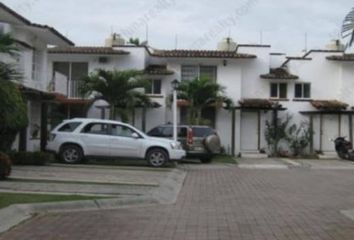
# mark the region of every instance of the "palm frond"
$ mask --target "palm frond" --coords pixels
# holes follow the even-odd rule
[[[343,22],[342,27],[341,33],[342,37],[342,38],[346,38],[350,37],[349,41],[348,42],[348,46],[351,47],[354,41],[354,7],[346,16]]]
[[[16,55],[18,51],[18,49],[15,45],[16,42],[15,41],[9,34],[0,34],[0,53],[3,53],[11,55]]]

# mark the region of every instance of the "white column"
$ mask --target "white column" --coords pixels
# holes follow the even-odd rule
[[[176,141],[177,141],[177,91],[175,90],[173,90],[173,140]]]

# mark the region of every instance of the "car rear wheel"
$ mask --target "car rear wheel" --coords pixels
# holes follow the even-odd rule
[[[62,162],[72,164],[76,164],[81,162],[83,158],[83,153],[82,149],[78,146],[70,144],[71,145],[67,145],[63,146],[60,152],[60,158]]]
[[[147,154],[146,158],[149,164],[154,167],[160,167],[164,166],[169,159],[167,154],[164,150],[156,148],[155,149],[151,149]]]

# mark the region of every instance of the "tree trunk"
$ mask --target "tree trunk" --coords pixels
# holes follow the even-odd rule
[[[109,115],[110,120],[115,120],[115,108],[113,104],[111,104],[110,109],[110,117]]]
[[[197,108],[196,111],[196,125],[200,125],[202,116],[202,108]]]

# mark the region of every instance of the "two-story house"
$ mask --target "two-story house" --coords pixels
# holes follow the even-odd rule
[[[2,3],[0,3],[0,34],[9,34],[15,39],[18,50],[18,55],[11,57],[2,56],[2,60],[16,65],[18,70],[22,74],[22,79],[17,83],[19,88],[25,96],[27,101],[28,115],[30,123],[27,129],[24,128],[13,147],[23,150],[33,151],[35,150],[44,149],[45,145],[47,128],[47,110],[49,102],[53,101],[53,96],[48,93],[50,89],[50,82],[48,76],[48,58],[47,49],[49,45],[68,47],[74,44],[55,29],[46,25],[42,25],[31,22]]]
[[[211,81],[215,81],[226,87],[226,94],[235,102],[235,107],[228,109],[222,107],[206,109],[202,117],[209,119],[221,136],[223,145],[226,151],[233,154],[258,152],[267,147],[264,134],[266,121],[271,121],[277,116],[292,115],[294,123],[309,122],[314,132],[310,148],[314,151],[331,152],[334,148],[329,139],[343,135],[353,140],[353,125],[351,108],[354,104],[352,79],[354,57],[350,54],[344,54],[341,47],[336,43],[323,50],[312,50],[299,57],[290,57],[281,53],[272,53],[270,45],[257,45],[237,44],[228,38],[220,42],[216,50],[164,50],[154,49],[147,45],[137,46],[128,44],[118,35],[113,35],[106,40],[105,46],[95,47],[75,47],[73,43],[53,28],[32,23],[4,5],[0,3],[0,32],[10,33],[16,40],[21,55],[11,60],[19,65],[24,77],[20,87],[27,97],[30,126],[20,134],[19,141],[20,149],[35,150],[45,147],[46,134],[49,125],[53,125],[61,119],[76,117],[108,118],[107,103],[81,98],[79,92],[80,78],[100,68],[110,70],[125,70],[130,69],[145,70],[146,76],[152,81],[151,88],[146,91],[156,104],[149,108],[137,108],[131,122],[137,127],[146,131],[157,125],[172,121],[172,116],[170,96],[172,89],[171,82],[175,79],[182,81],[187,81],[202,75],[208,75]],[[186,123],[186,102],[178,101],[179,123]]]

